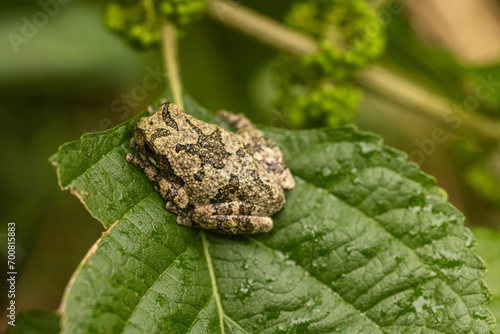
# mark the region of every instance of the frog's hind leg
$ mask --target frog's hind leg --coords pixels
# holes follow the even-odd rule
[[[273,225],[272,219],[267,216],[273,213],[263,207],[244,202],[236,201],[232,202],[217,203],[200,206],[194,209],[191,219],[202,228],[220,233],[236,235],[237,234],[248,234],[268,232],[272,229]]]
[[[273,226],[273,220],[269,217],[237,215],[219,215],[207,216],[205,217],[193,215],[196,223],[201,227],[208,230],[212,230],[219,233],[232,235],[247,234],[262,233],[270,231]]]
[[[251,129],[256,130],[260,132],[251,121],[242,114],[234,114],[225,110],[220,110],[218,113],[218,117],[225,120],[230,123],[230,126],[238,132],[243,129]],[[262,133],[261,131],[262,135],[265,135]]]
[[[243,114],[233,114],[222,109],[218,114],[219,117],[229,122],[231,125],[241,137],[245,145],[246,150],[258,161],[262,164],[267,171],[275,175],[276,178],[284,190],[289,190],[294,188],[295,182],[292,175],[285,162],[281,151],[270,138],[269,138],[252,123]]]

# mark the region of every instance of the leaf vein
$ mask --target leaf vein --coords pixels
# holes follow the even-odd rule
[[[372,323],[374,327],[380,329],[379,325],[376,323],[362,312],[354,307],[351,303],[347,302],[344,298],[331,288],[329,287],[323,282],[313,275],[303,267],[295,262],[293,265],[305,273],[308,273],[311,278],[315,280],[318,284],[326,290],[334,294],[336,297],[347,305],[349,305],[357,312],[363,317],[371,323]],[[272,248],[253,238],[247,237],[246,238],[257,245],[266,249],[270,251],[279,256],[276,250]]]
[[[420,260],[422,264],[430,269],[432,269],[430,265],[426,263],[424,259],[412,248],[404,242],[398,238],[385,228],[383,224],[374,217],[369,216],[363,211],[357,207],[351,205],[341,198],[338,197],[333,193],[329,190],[320,187],[306,179],[299,176],[295,176],[308,184],[314,187],[326,190],[326,191],[332,195],[337,199],[341,201],[346,205],[357,211],[368,219],[373,221],[381,228],[400,244],[406,248],[407,248],[409,252],[413,254]],[[440,273],[438,271],[437,276],[438,278],[451,289],[464,305],[468,305],[463,299],[461,295],[455,290],[453,286],[449,284],[445,277]],[[466,307],[470,317],[472,318],[468,307]],[[410,180],[414,182],[416,181]]]
[[[188,245],[171,263],[155,280],[153,284],[150,285],[144,294],[143,294],[130,315],[128,319],[124,325],[122,329],[122,334],[126,328],[127,324],[129,323],[135,312],[137,310],[147,294],[152,290],[156,283],[157,282],[162,278],[164,274],[166,274],[169,269],[176,263],[176,261],[180,259],[182,255],[184,255],[186,251],[189,247],[189,245]]]

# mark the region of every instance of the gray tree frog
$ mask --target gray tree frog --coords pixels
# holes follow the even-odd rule
[[[280,210],[285,202],[284,191],[293,189],[295,184],[292,174],[285,164],[282,153],[279,148],[243,115],[236,115],[223,110],[218,113],[219,117],[226,120],[235,129],[236,133],[227,131],[213,124],[206,123],[186,114],[174,103],[164,103],[156,113],[152,108],[148,108],[150,116],[141,118],[136,124],[131,146],[139,152],[142,160],[129,153],[126,159],[144,172],[155,188],[167,202],[166,206],[167,210],[177,214],[177,224],[202,228],[225,234],[245,234],[266,232],[272,230],[273,222],[270,216]]]

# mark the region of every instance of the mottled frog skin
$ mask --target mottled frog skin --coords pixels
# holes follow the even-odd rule
[[[219,111],[219,117],[226,120],[235,129],[236,133],[227,131],[213,124],[206,123],[186,114],[174,103],[164,103],[157,112],[149,108],[150,116],[141,118],[136,124],[131,146],[139,152],[142,160],[131,154],[127,154],[127,160],[143,171],[155,188],[167,202],[166,206],[167,210],[177,214],[177,224],[202,228],[225,234],[245,234],[266,232],[271,230],[273,226],[271,216],[282,208],[285,202],[284,191],[294,188],[295,182],[283,159],[282,153],[278,147],[246,118],[242,115],[235,115],[226,111]]]

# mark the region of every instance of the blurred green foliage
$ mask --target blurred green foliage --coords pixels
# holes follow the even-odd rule
[[[500,318],[500,281],[498,278],[500,275],[500,262],[498,258],[498,251],[500,247],[500,232],[482,228],[473,228],[473,233],[476,238],[476,248],[477,252],[483,259],[487,265],[487,274],[485,278],[485,282],[491,290],[493,295],[493,299],[488,306],[495,315],[497,319],[497,326],[493,331],[497,334],[500,334],[500,326],[498,326],[498,322]]]
[[[455,105],[464,107],[468,112],[481,114],[492,117],[492,120],[498,121],[500,114],[500,59],[494,64],[477,67],[460,64],[449,51],[433,47],[417,37],[408,22],[405,13],[403,12],[391,17],[386,29],[388,36],[387,52],[381,57],[380,62],[432,91],[447,97],[451,101],[449,110],[443,110],[443,114],[450,114]],[[463,181],[468,185],[468,191],[472,191],[477,196],[482,197],[484,201],[498,208],[500,207],[500,165],[498,161],[498,143],[489,143],[489,146],[470,137],[465,140],[458,138],[454,138],[451,152],[454,156],[454,163],[460,164],[463,175]],[[444,129],[453,132],[462,122],[466,122],[469,116],[461,115],[459,120],[449,122],[449,129]],[[484,94],[478,94],[479,87]]]
[[[6,332],[6,334],[56,334],[60,333],[59,320],[59,316],[53,313],[44,312],[40,311],[28,311],[22,313],[18,315],[16,322],[16,326],[10,326]]]

